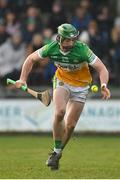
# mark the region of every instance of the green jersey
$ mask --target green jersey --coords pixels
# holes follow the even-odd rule
[[[63,81],[72,85],[79,86],[83,86],[87,85],[91,82],[91,78],[90,74],[87,63],[88,64],[92,65],[96,61],[97,57],[89,48],[87,45],[79,41],[76,41],[73,48],[68,52],[65,52],[67,53],[61,51],[59,43],[56,41],[53,42],[44,46],[38,50],[39,57],[42,59],[46,58],[47,57],[58,67],[58,71],[57,69],[56,74],[57,78]]]
[[[40,58],[42,58],[49,57],[54,63],[57,66],[67,70],[74,70],[79,69],[84,62],[87,62],[88,64],[92,64],[94,63],[96,59],[96,55],[92,52],[86,44],[79,42],[81,41],[76,41],[74,46],[71,51],[65,53],[60,50],[60,46],[58,42],[55,41],[49,44],[44,46],[40,49],[38,51]]]

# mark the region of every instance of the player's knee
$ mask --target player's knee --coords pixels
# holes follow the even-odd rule
[[[56,111],[55,116],[58,120],[63,120],[65,114],[65,110],[64,109],[60,109]]]
[[[73,131],[75,127],[75,125],[71,123],[67,123],[66,126],[67,129],[71,131]]]

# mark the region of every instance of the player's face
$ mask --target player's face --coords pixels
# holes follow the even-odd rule
[[[76,39],[66,39],[61,43],[61,47],[62,51],[66,52],[71,50],[73,47]]]

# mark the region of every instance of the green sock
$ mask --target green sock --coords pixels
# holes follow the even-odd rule
[[[55,140],[54,143],[54,147],[57,149],[61,149],[61,140]]]
[[[65,146],[66,145],[61,144],[61,149],[63,150]]]

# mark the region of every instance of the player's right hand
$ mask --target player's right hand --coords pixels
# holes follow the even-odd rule
[[[26,82],[21,80],[17,80],[15,84],[16,88],[22,88],[20,87],[24,85],[25,86],[27,86]]]

